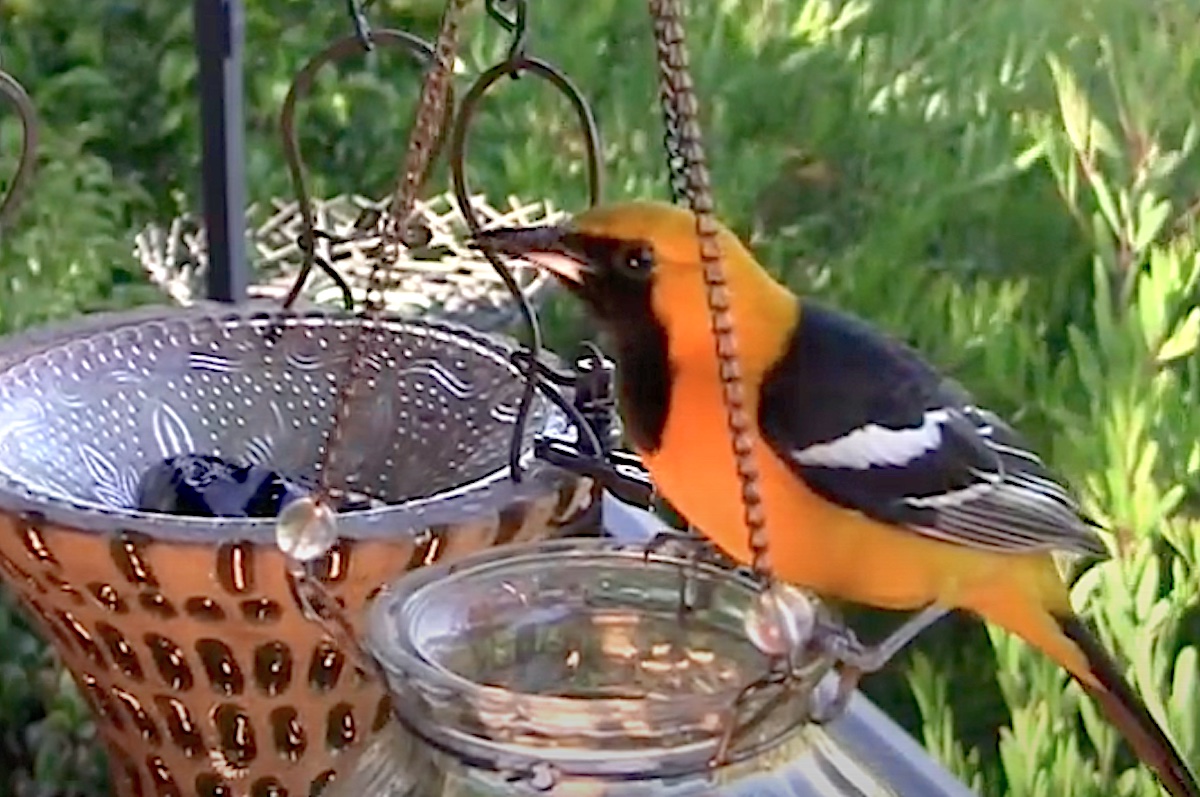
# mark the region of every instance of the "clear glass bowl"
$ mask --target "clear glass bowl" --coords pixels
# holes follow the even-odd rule
[[[369,618],[369,644],[386,672],[398,721],[349,767],[326,795],[453,797],[541,793],[559,795],[825,795],[966,795],[949,785],[898,790],[870,759],[870,749],[855,749],[838,739],[836,727],[805,724],[807,689],[763,689],[738,709],[743,722],[723,766],[710,767],[739,692],[768,672],[768,662],[746,635],[743,622],[756,596],[754,585],[738,572],[644,553],[644,547],[605,539],[568,539],[491,551],[407,575],[375,599]],[[684,593],[690,609],[679,610]]]

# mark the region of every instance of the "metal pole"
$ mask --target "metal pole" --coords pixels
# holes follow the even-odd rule
[[[202,192],[208,256],[207,294],[209,299],[224,302],[238,302],[245,299],[248,285],[248,264],[246,259],[243,88],[244,13],[243,0],[194,0],[194,34],[199,67],[198,75],[202,132]]]

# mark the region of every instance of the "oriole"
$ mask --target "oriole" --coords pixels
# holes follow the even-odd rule
[[[757,419],[755,443],[772,562],[777,577],[826,596],[881,608],[900,610],[965,609],[1025,639],[1063,666],[1095,700],[1173,797],[1200,797],[1194,774],[1086,625],[1074,612],[1052,552],[1105,556],[1106,548],[1067,490],[1012,428],[906,346],[849,315],[795,295],[769,275],[734,234],[722,227],[719,236],[749,413]],[[665,203],[631,202],[592,208],[564,225],[500,229],[480,234],[475,243],[550,271],[581,300],[611,341],[618,374],[618,403],[628,436],[662,494],[690,523],[736,561],[748,562],[750,554],[726,420],[693,214]]]

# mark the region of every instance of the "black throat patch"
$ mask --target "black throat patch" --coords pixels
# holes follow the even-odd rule
[[[621,322],[613,324],[608,333],[613,337],[616,349],[618,395],[626,436],[640,453],[655,453],[661,447],[670,406],[673,377],[668,356],[668,338],[665,330],[647,306],[644,311],[640,308]]]
[[[643,241],[630,241],[591,235],[572,234],[564,237],[564,244],[581,255],[591,267],[582,282],[565,286],[581,300],[613,346],[617,367],[617,394],[626,436],[638,451],[645,454],[660,450],[671,404],[671,367],[667,357],[667,331],[655,316],[653,302],[653,275],[642,269],[629,270],[630,254],[643,251],[646,246]]]
[[[669,363],[667,331],[653,313],[652,296],[653,278],[644,272],[631,273],[624,265],[630,253],[644,244],[624,240],[580,235],[567,239],[568,245],[582,253],[593,268],[581,284],[567,287],[588,306],[591,314],[613,346],[617,370],[618,396],[626,437],[640,453],[654,453],[660,448],[670,407],[672,375]]]

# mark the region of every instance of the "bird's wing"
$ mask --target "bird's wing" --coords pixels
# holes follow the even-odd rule
[[[966,392],[937,372],[909,348],[880,334],[862,321],[806,300],[787,352],[762,383],[759,426],[768,445],[812,489],[830,502],[940,540],[993,551],[1018,552],[1057,550],[1104,555],[1107,551],[1070,495],[1012,429],[996,415],[975,406]]]

